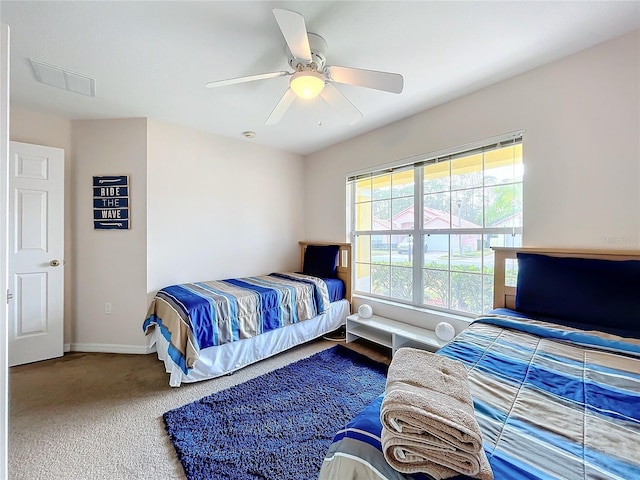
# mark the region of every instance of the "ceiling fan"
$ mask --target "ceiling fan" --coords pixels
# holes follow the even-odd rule
[[[353,124],[362,118],[362,114],[332,83],[340,83],[365,87],[400,94],[403,89],[403,78],[400,74],[347,67],[326,65],[327,42],[317,34],[307,32],[304,17],[297,12],[281,9],[273,9],[273,13],[285,39],[288,62],[293,71],[281,71],[209,82],[204,85],[211,88],[253,81],[286,76],[291,76],[289,86],[267,119],[265,123],[271,125],[278,123],[297,98],[310,99],[319,96],[335,109],[348,123]]]

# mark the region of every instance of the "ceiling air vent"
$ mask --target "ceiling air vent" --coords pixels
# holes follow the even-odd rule
[[[41,83],[51,86],[64,89],[76,93],[88,96],[95,97],[95,79],[65,70],[59,67],[35,61],[30,58],[30,61],[36,80]]]

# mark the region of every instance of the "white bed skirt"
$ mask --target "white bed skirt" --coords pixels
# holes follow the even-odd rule
[[[187,383],[210,379],[234,372],[239,369],[331,332],[346,323],[346,318],[350,313],[350,304],[346,299],[331,304],[327,312],[312,319],[307,320],[274,330],[254,337],[201,350],[199,359],[189,375],[185,375],[179,367],[175,364],[167,353],[168,349],[168,342],[156,327],[148,337],[150,347],[156,345],[158,358],[164,362],[166,370],[170,375],[169,384],[174,387],[180,386],[182,382]]]

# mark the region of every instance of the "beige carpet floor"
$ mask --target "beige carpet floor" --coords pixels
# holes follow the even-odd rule
[[[79,353],[68,354],[61,358],[12,368],[9,377],[9,478],[13,480],[153,479],[162,480],[186,478],[164,429],[162,414],[167,411],[332,347],[336,342],[318,340],[295,348],[221,378],[172,388],[168,384],[168,376],[155,355],[134,355]],[[348,345],[378,361],[390,362],[388,351],[367,343],[356,342]]]

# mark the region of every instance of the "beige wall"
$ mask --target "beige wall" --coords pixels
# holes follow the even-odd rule
[[[306,234],[312,238],[332,239],[345,238],[345,178],[348,173],[468,143],[524,128],[524,244],[529,246],[616,248],[640,248],[640,65],[640,32],[629,34],[448,103],[308,156],[305,160],[306,212]],[[425,322],[424,312],[382,306],[377,310],[413,323]],[[439,318],[430,316],[428,322],[433,325]]]
[[[299,259],[297,242],[304,238],[303,178],[304,174],[302,156],[152,120],[136,119],[72,121],[23,109],[13,109],[11,118],[12,140],[64,148],[66,157],[65,205],[65,342],[74,350],[144,353],[146,342],[141,327],[151,295],[162,286],[182,282],[268,273],[272,271],[297,269]],[[92,175],[125,174],[130,175],[132,229],[127,231],[95,231],[92,222]],[[104,314],[104,305],[112,303],[112,314]]]
[[[65,150],[65,162],[64,213],[65,217],[64,230],[64,253],[66,262],[64,277],[65,286],[64,293],[64,341],[66,345],[72,342],[71,329],[73,322],[73,290],[72,286],[73,278],[73,242],[72,231],[73,219],[71,210],[72,200],[71,167],[73,159],[73,153],[71,149],[71,121],[59,117],[33,111],[12,107],[10,113],[10,139],[14,141],[61,148]]]
[[[133,119],[72,121],[72,144],[74,160],[71,180],[75,194],[73,198],[74,238],[73,286],[75,301],[72,350],[107,351],[138,353],[145,351],[145,339],[142,333],[141,324],[146,312],[147,202],[147,119]],[[127,230],[94,230],[92,206],[92,178],[96,175],[129,175],[131,228]],[[112,314],[105,314],[104,305],[107,301],[112,304]]]
[[[176,283],[253,275],[298,268],[298,241],[304,238],[303,219],[304,176],[302,156],[274,149],[149,119],[147,176],[148,188],[148,232],[147,291],[152,294],[161,287]]]

